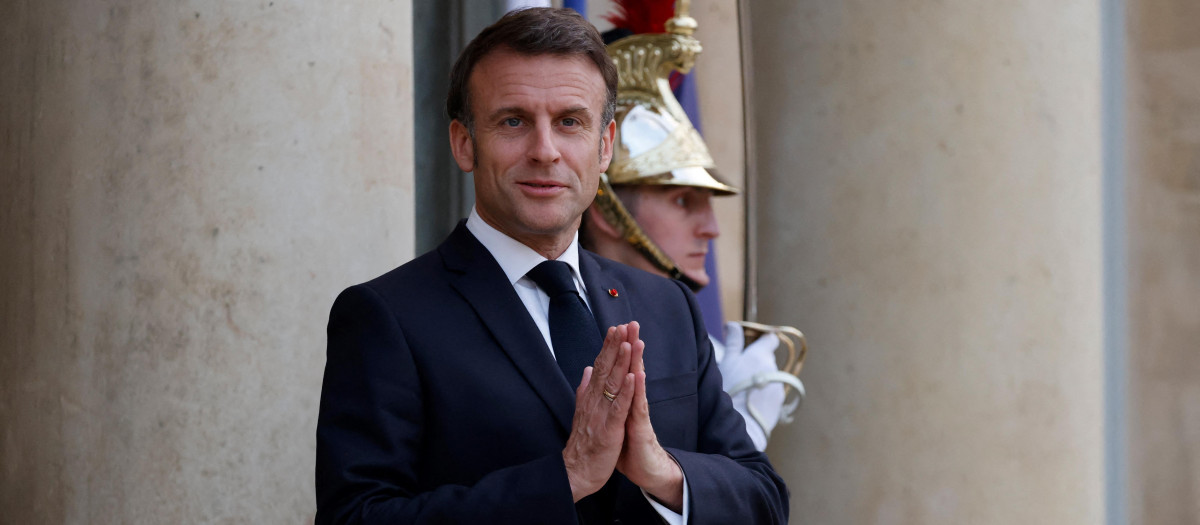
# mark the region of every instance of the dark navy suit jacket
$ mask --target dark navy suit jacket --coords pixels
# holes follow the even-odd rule
[[[328,350],[317,431],[316,493],[320,523],[662,523],[639,489],[617,472],[602,491],[573,504],[562,456],[574,413],[574,394],[533,321],[495,259],[461,224],[440,247],[372,281],[346,289],[334,302],[328,327]],[[745,433],[744,421],[721,390],[721,380],[694,297],[682,284],[627,267],[581,250],[580,267],[593,312],[601,329],[636,319],[641,325],[652,424],[662,445],[679,462],[688,480],[691,524],[762,524],[787,522],[787,488]]]

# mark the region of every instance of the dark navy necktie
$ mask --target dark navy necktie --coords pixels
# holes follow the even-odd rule
[[[548,317],[551,342],[556,359],[563,373],[573,389],[578,387],[585,367],[593,363],[603,341],[596,322],[576,288],[569,265],[563,262],[547,260],[541,263],[526,274],[550,297]]]

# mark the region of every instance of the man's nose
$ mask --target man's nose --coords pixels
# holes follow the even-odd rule
[[[714,239],[720,235],[719,226],[714,212],[710,204],[704,210],[701,214],[697,230],[697,235],[703,238],[710,239]]]
[[[553,163],[559,160],[561,156],[557,146],[556,139],[552,126],[546,125],[537,125],[532,138],[533,143],[530,145],[529,156],[531,160],[542,163]]]

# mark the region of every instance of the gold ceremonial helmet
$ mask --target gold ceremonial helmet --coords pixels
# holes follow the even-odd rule
[[[615,113],[616,131],[613,158],[607,171],[601,178],[596,202],[606,221],[620,230],[628,242],[656,266],[697,290],[699,285],[682,273],[677,266],[642,230],[612,190],[612,186],[639,185],[688,186],[709,189],[719,196],[736,194],[739,190],[722,182],[713,175],[715,167],[708,148],[671,91],[668,78],[672,71],[687,73],[693,67],[695,57],[701,50],[701,44],[692,36],[697,24],[688,14],[689,0],[678,0],[674,17],[666,21],[666,33],[638,34],[622,38],[606,46],[618,72],[618,88]]]

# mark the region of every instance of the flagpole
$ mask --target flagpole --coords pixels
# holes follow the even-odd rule
[[[745,231],[744,246],[744,318],[748,321],[757,321],[757,308],[758,304],[757,283],[758,223],[755,211],[758,189],[758,180],[756,162],[756,143],[755,139],[756,121],[752,102],[753,90],[753,83],[747,72],[753,71],[752,63],[749,2],[745,0],[738,0],[738,12],[739,41],[741,54],[741,69],[743,120],[744,184],[743,188]]]

